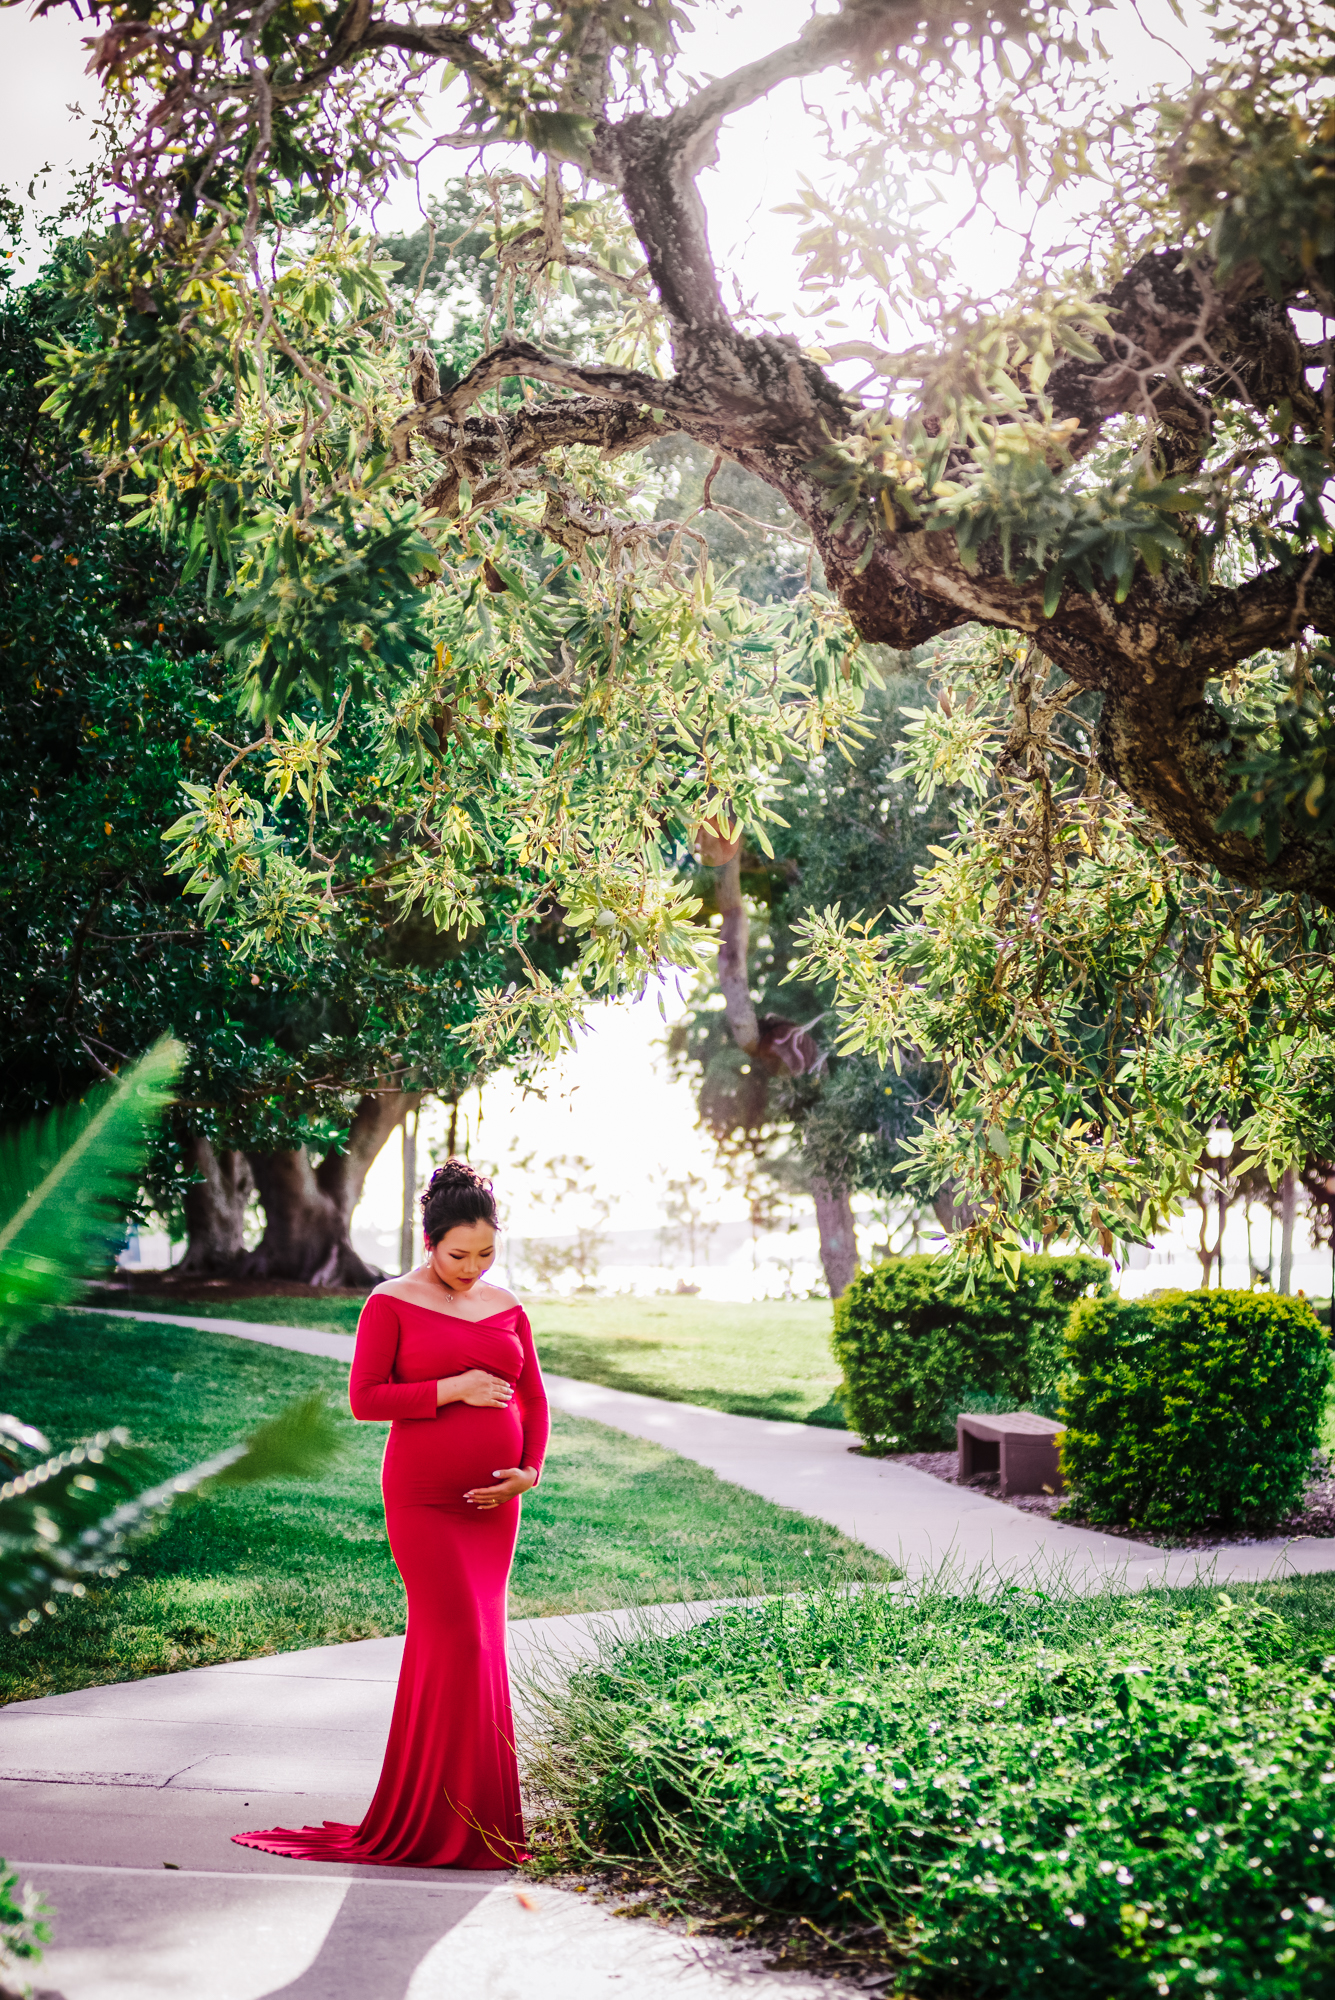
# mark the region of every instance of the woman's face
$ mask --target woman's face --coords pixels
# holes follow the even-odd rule
[[[488,1223],[459,1224],[448,1230],[433,1247],[428,1246],[428,1262],[436,1277],[455,1294],[466,1294],[493,1264],[496,1250],[494,1229]]]

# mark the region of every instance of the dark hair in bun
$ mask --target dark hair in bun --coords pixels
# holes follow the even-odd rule
[[[450,1158],[433,1172],[421,1200],[424,1236],[433,1248],[448,1231],[456,1226],[484,1223],[498,1229],[499,1221],[492,1184],[465,1161],[457,1158]]]

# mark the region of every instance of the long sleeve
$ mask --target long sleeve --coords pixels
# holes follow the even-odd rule
[[[398,1383],[392,1378],[399,1345],[399,1318],[391,1299],[375,1293],[366,1302],[359,1319],[349,1383],[349,1400],[353,1416],[361,1421],[390,1421],[397,1418],[431,1419],[436,1415],[436,1379]]]
[[[520,1462],[540,1475],[550,1432],[550,1412],[528,1316],[521,1309],[517,1329],[523,1350],[523,1365],[515,1387],[515,1400],[523,1427],[524,1449]]]

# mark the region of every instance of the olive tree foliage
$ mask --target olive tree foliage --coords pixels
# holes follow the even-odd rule
[[[1022,636],[969,629],[941,649],[936,696],[912,715],[897,776],[920,804],[954,800],[956,827],[929,847],[933,861],[894,910],[813,911],[797,925],[797,972],[834,981],[838,1048],[902,1068],[927,1061],[935,1073],[927,1114],[904,1143],[907,1184],[928,1199],[948,1185],[958,1209],[958,1248],[985,1251],[1013,1266],[1025,1243],[1083,1239],[1105,1251],[1146,1239],[1197,1192],[1207,1126],[1231,1127],[1230,1185],[1279,1188],[1288,1242],[1294,1175],[1328,1157],[1335,1132],[1335,916],[1314,898],[1236,885],[1163,840],[1098,765],[1088,703]],[[1236,735],[1271,704],[1280,665],[1263,654],[1232,678],[1219,703]]]
[[[212,7],[95,5],[97,65],[127,122],[111,169],[125,234],[105,270],[109,309],[157,308],[100,366],[68,370],[71,407],[128,440],[204,393],[217,361],[280,354],[318,404],[352,397],[329,338],[286,317],[313,285],[372,292],[341,239],[275,276],[261,226],[277,202],[314,193],[355,206],[404,167],[408,117],[447,70],[459,78],[458,144],[527,140],[548,166],[530,222],[508,246],[516,272],[595,268],[626,301],[621,348],[653,357],[661,325],[673,372],[553,358],[497,320],[493,348],[455,384],[418,372],[419,401],[394,426],[398,456],[418,437],[440,465],[434,506],[473,514],[527,491],[583,541],[579,515],[543,484],[554,455],[584,446],[610,458],[673,429],[727,453],[784,494],[811,532],[836,595],[862,637],[906,647],[971,618],[1040,635],[1048,657],[1105,698],[1104,757],[1152,818],[1231,876],[1321,887],[1329,880],[1322,847],[1292,835],[1269,857],[1258,834],[1216,826],[1230,789],[1217,771],[1208,684],[1259,649],[1328,623],[1335,575],[1319,505],[1330,447],[1326,344],[1300,340],[1290,312],[1332,303],[1330,44],[1324,9],[1284,0],[1221,9],[1214,51],[1185,91],[1129,106],[1097,54],[1096,19],[1077,7],[852,0],[730,76],[697,85],[677,61],[685,10],[676,5],[363,4],[226,0]],[[726,308],[695,183],[725,117],[789,79],[839,69],[851,82],[847,139],[830,132],[830,188],[806,196],[806,283],[861,289],[874,337],[851,344],[868,364],[870,394],[851,394],[791,341],[744,330]],[[994,176],[1047,196],[1088,175],[1099,198],[1074,207],[1067,255],[1033,253],[1002,312],[983,313],[918,207],[913,170],[954,166],[986,202]],[[888,301],[906,291],[925,338],[906,352],[890,348]],[[517,377],[544,391],[499,421],[486,394]],[[567,203],[565,165],[584,177],[594,199]],[[1254,561],[1218,565],[1236,529]],[[627,269],[625,220],[643,258]]]
[[[459,1029],[470,1019],[474,992],[523,971],[507,951],[504,888],[466,939],[388,910],[382,876],[416,810],[421,771],[410,758],[387,764],[379,703],[349,701],[330,747],[331,724],[312,695],[287,710],[268,756],[242,762],[269,841],[262,881],[272,893],[290,856],[310,855],[313,764],[294,776],[282,761],[284,747],[314,748],[337,787],[319,784],[318,849],[332,860],[320,925],[294,935],[278,907],[272,937],[252,925],[206,924],[166,866],[162,832],[179,815],[183,785],[203,800],[235,752],[235,695],[219,651],[202,575],[183,584],[179,551],[126,516],[41,409],[43,349],[79,319],[64,282],[69,246],[55,226],[45,231],[48,262],[28,284],[14,285],[0,263],[0,757],[9,781],[0,799],[0,847],[8,858],[0,910],[0,971],[8,1002],[0,1023],[0,1119],[7,1123],[66,1103],[170,1033],[188,1048],[170,1113],[156,1128],[143,1179],[144,1198],[190,1235],[181,1275],[372,1282],[376,1273],[356,1255],[348,1230],[369,1166],[392,1128],[425,1089],[454,1095],[475,1073]],[[551,972],[563,955],[552,929],[527,939],[529,955]],[[258,1192],[265,1212],[265,1238],[253,1251],[244,1244],[250,1201]],[[0,224],[17,237],[23,220],[0,199]]]
[[[594,413],[554,458],[521,442],[532,386],[503,369],[464,420],[471,443],[446,476],[413,451],[402,398],[433,410],[455,376],[424,343],[425,318],[356,214],[398,162],[399,129],[430,64],[363,50],[343,72],[344,32],[317,10],[296,5],[202,18],[195,9],[108,16],[96,57],[108,83],[109,185],[120,219],[88,244],[82,292],[97,334],[52,351],[50,410],[94,452],[143,520],[181,538],[221,599],[226,650],[253,735],[171,829],[175,862],[208,919],[229,923],[245,950],[272,954],[314,948],[330,914],[331,876],[318,831],[338,778],[335,743],[344,701],[380,700],[386,766],[419,768],[418,810],[383,872],[387,899],[465,937],[501,894],[514,949],[553,912],[582,947],[566,983],[529,963],[525,981],[481,994],[471,1034],[478,1055],[560,1046],[590,989],[636,987],[661,961],[696,964],[695,902],[670,865],[670,847],[721,801],[762,829],[770,814],[765,775],[796,739],[815,747],[854,722],[863,676],[854,632],[826,593],[761,611],[715,579],[701,535],[603,468],[602,453],[671,433],[665,416]],[[505,277],[492,291],[481,360],[462,373],[481,387],[497,342],[544,310],[559,346],[559,306],[540,244],[554,178],[486,180],[478,200]],[[654,309],[622,221],[598,201],[570,202],[567,218],[627,340]],[[289,786],[310,801],[311,833],[304,856],[275,844],[269,801]],[[312,694],[326,707],[326,724],[293,734],[288,712]],[[317,83],[304,72],[317,49],[338,53]],[[301,72],[303,88],[289,101],[278,77]]]
[[[1086,0],[845,0],[726,76],[691,74],[685,6],[602,0],[555,9],[531,0],[218,0],[213,6],[94,4],[93,60],[106,85],[112,232],[91,248],[85,284],[103,333],[52,356],[53,408],[230,591],[231,653],[247,711],[267,732],[303,685],[335,709],[347,685],[381,690],[387,743],[420,747],[423,807],[386,888],[448,926],[474,921],[476,854],[484,850],[515,890],[515,932],[555,898],[585,944],[573,979],[487,995],[475,1031],[484,1045],[524,1031],[555,1047],[589,986],[632,984],[663,958],[691,962],[693,901],[662,860],[673,839],[764,834],[776,810],[770,776],[786,752],[856,735],[864,640],[908,650],[972,624],[1021,667],[993,676],[982,756],[1044,788],[1054,717],[1083,716],[1077,766],[1104,804],[1091,865],[1130,843],[1105,892],[1167,896],[1184,869],[1197,932],[1179,955],[1185,992],[1203,997],[1230,957],[1208,925],[1272,944],[1285,979],[1311,984],[1335,870],[1328,638],[1335,627],[1335,556],[1325,510],[1335,427],[1335,126],[1329,17],[1313,0],[1223,0],[1200,19],[1195,73],[1175,88],[1128,96]],[[1136,1235],[1182,1156],[1168,1117],[1141,1128],[1113,1060],[1126,980],[1164,972],[1141,951],[1058,1042],[1044,1156],[1015,1158],[1008,1113],[957,1085],[975,1166],[923,1141],[925,1168],[976,1182],[979,1242],[1060,1231]],[[854,336],[804,348],[727,306],[696,183],[727,117],[795,78],[838,78],[839,114],[817,110],[827,170],[797,201],[802,307]],[[358,216],[413,159],[427,96],[446,121],[436,142],[504,165],[523,144],[538,161],[515,218],[492,206],[498,278],[480,357],[459,373],[438,367]],[[820,588],[761,610],[716,580],[690,517],[664,521],[641,489],[637,454],[674,434],[763,481],[810,539]],[[266,875],[263,824],[228,774],[177,833],[197,891],[296,932],[322,921],[318,861]],[[1044,935],[1059,913],[1026,872],[1050,822],[990,806],[986,839],[1010,911]],[[876,966],[833,917],[812,935],[813,973],[843,981],[852,1040],[890,1047],[895,1035],[873,1006]],[[603,286],[609,311],[595,351],[560,339],[559,295],[577,278]],[[969,285],[980,214],[1017,243],[1010,290],[982,299]],[[1073,1164],[1048,1141],[1072,1123],[1117,1131]],[[1092,889],[1058,958],[1103,923]],[[1068,1042],[1096,1082],[1066,1100]],[[1264,922],[1236,916],[1246,893],[1263,898]],[[1274,1161],[1292,1138],[1256,1131]]]

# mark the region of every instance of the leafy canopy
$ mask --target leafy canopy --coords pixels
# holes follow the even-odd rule
[[[77,244],[57,226],[48,234],[48,261],[29,283],[0,283],[0,572],[0,744],[9,782],[0,801],[0,840],[10,858],[0,899],[0,960],[6,990],[0,1116],[20,1120],[81,1095],[94,1075],[114,1070],[169,1033],[188,1046],[172,1119],[159,1127],[146,1179],[164,1212],[179,1197],[184,1128],[224,1146],[269,1151],[306,1142],[319,1151],[344,1137],[357,1096],[370,1089],[462,1088],[475,1067],[457,1032],[471,1017],[474,990],[523,970],[508,942],[506,898],[475,878],[466,889],[477,920],[467,937],[394,914],[383,883],[396,862],[402,817],[413,812],[422,769],[412,757],[385,765],[380,709],[349,692],[341,714],[326,715],[308,690],[259,749],[235,765],[263,852],[239,921],[214,897],[187,897],[161,838],[187,802],[214,798],[213,782],[237,754],[235,696],[219,643],[224,591],[208,596],[206,571],[183,577],[191,555],[117,501],[41,410],[42,343],[88,323],[65,285]],[[554,970],[564,951],[553,926],[528,946],[537,963]]]
[[[1273,1176],[1329,1149],[1335,1089],[1335,1007],[1330,913],[1291,896],[1238,889],[1156,839],[1091,758],[1087,703],[1023,641],[967,633],[940,657],[938,699],[910,714],[899,778],[922,802],[953,800],[957,824],[899,907],[851,913],[830,905],[801,924],[799,969],[835,982],[838,1045],[895,1066],[927,1057],[936,1070],[924,1118],[905,1143],[907,1183],[928,1195],[948,1183],[963,1214],[958,1247],[1016,1265],[1023,1245],[1075,1239],[1103,1249],[1146,1240],[1177,1211],[1200,1161],[1203,1130],[1216,1121],[1232,1126],[1241,1155],[1236,1172],[1263,1166]],[[1265,655],[1232,691],[1239,715],[1272,700],[1284,667]]]
[[[867,640],[908,647],[977,625],[1001,659],[970,760],[953,729],[941,750],[967,773],[980,813],[922,888],[921,916],[876,946],[837,912],[811,920],[809,975],[839,981],[851,1048],[919,1047],[942,1058],[942,1113],[919,1145],[923,1185],[955,1176],[975,1203],[974,1248],[1052,1236],[1134,1240],[1171,1202],[1205,1104],[1241,1118],[1267,1166],[1292,1155],[1300,1107],[1265,1110],[1266,1069],[1324,1062],[1323,923],[1335,884],[1326,766],[1335,746],[1322,644],[1335,630],[1335,558],[1328,517],[1335,401],[1335,54],[1327,12],[1302,0],[1238,0],[1203,17],[1184,81],[1149,89],[1101,47],[1096,7],[849,0],[722,78],[691,75],[687,8],[604,0],[561,11],[511,0],[133,6],[95,4],[116,221],[90,229],[78,294],[91,329],[52,345],[49,407],[151,522],[183,539],[222,603],[239,707],[263,733],[175,825],[176,861],[211,916],[271,945],[321,935],[330,902],[317,853],[277,855],[249,772],[299,768],[318,818],[339,785],[333,734],[344,697],[377,705],[386,760],[415,760],[421,779],[384,893],[461,932],[477,924],[479,867],[506,904],[514,942],[557,909],[579,943],[571,978],[487,989],[471,1032],[479,1050],[568,1040],[587,990],[636,988],[661,961],[695,962],[699,911],[673,865],[701,823],[745,825],[764,850],[783,756],[856,739]],[[818,109],[827,172],[798,199],[807,348],[726,307],[693,183],[725,119],[789,79],[836,77],[839,112]],[[473,230],[496,267],[472,354],[446,352],[426,275],[392,268],[365,219],[392,179],[417,169],[414,119],[443,84],[443,142],[482,157]],[[634,455],[677,433],[766,482],[811,540],[810,588],[760,607],[710,570],[694,518],[665,519]],[[1015,245],[1008,289],[975,254],[980,232]],[[1044,732],[1060,710],[1085,732],[1054,750]],[[315,734],[292,734],[297,695],[320,707]],[[1063,793],[1046,764],[1084,772]]]

